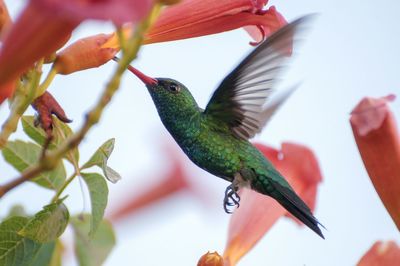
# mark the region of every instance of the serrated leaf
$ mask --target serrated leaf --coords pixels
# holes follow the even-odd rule
[[[108,160],[114,148],[115,140],[114,138],[108,140],[99,147],[89,160],[88,162],[83,165],[82,169],[85,169],[93,166],[97,166],[101,168],[102,169],[105,176],[110,182],[114,183],[118,182],[121,178],[121,176],[114,170],[107,165]]]
[[[96,231],[99,225],[103,218],[104,212],[107,205],[108,195],[108,189],[106,181],[105,182],[104,177],[99,174],[95,173],[80,173],[83,179],[87,185],[89,191],[91,202],[91,210],[92,214],[91,219],[91,224],[90,231],[89,235],[92,237]]]
[[[48,243],[42,244],[41,248],[40,248],[32,262],[28,265],[31,266],[61,266],[62,250],[62,245],[60,240],[56,240]]]
[[[34,164],[37,163],[41,155],[41,147],[33,143],[18,140],[14,141],[9,141],[6,146],[2,150],[3,156],[7,162],[20,172],[23,172],[25,169]],[[63,164],[61,162],[53,171],[42,173],[37,177],[31,180],[41,186],[51,189],[58,190],[63,184],[66,178],[66,172]]]
[[[113,248],[115,244],[115,235],[111,225],[108,221],[104,220],[100,223],[99,227],[92,238],[89,238],[88,234],[90,226],[90,215],[85,215],[81,217],[75,217],[71,219],[74,230],[75,248],[75,252],[80,266],[95,266],[102,265]]]
[[[62,200],[57,201],[57,202],[44,206],[42,211],[38,212],[33,218],[29,220],[25,227],[18,232],[22,236],[36,241],[40,243],[44,243],[52,241],[59,237],[64,231],[68,223],[69,219],[69,213],[67,208],[62,202]]]
[[[24,132],[33,140],[37,143],[42,146],[47,138],[46,134],[41,127],[33,125],[35,120],[34,116],[23,116],[21,120]],[[49,145],[48,149],[53,149],[57,147],[64,142],[67,138],[73,134],[72,130],[68,125],[64,123],[59,121],[56,117],[53,117],[54,127],[53,131],[54,137],[53,141]],[[66,158],[69,161],[73,164],[78,164],[79,160],[79,152],[77,148],[74,148],[73,150],[67,153]]]
[[[27,223],[28,219],[24,217],[13,217],[6,220],[0,224],[0,265],[15,266],[25,266],[29,265],[32,260],[40,249],[41,244],[29,239],[20,236],[17,232],[23,228]]]

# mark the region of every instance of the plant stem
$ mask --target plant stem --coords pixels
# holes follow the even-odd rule
[[[0,150],[5,146],[7,142],[10,135],[16,131],[18,123],[20,119],[33,100],[36,93],[36,89],[38,86],[40,80],[41,74],[42,60],[28,74],[26,79],[25,84],[19,83],[13,99],[11,105],[11,110],[9,116],[2,126],[0,134]]]
[[[57,74],[57,70],[53,67],[52,67],[45,79],[40,85],[37,90],[35,97],[36,98],[42,95],[47,89],[54,79]]]
[[[62,193],[70,183],[74,180],[77,175],[77,172],[76,172],[68,178],[61,188],[60,188],[52,199],[51,202],[56,202],[59,198]]]

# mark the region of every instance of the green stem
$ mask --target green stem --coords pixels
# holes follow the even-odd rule
[[[57,70],[53,67],[52,67],[45,79],[40,85],[37,90],[36,93],[35,98],[39,97],[40,96],[45,92],[52,82],[57,74],[58,74]]]
[[[9,116],[2,126],[0,134],[0,150],[5,146],[7,142],[10,135],[16,131],[19,121],[22,116],[33,100],[35,93],[40,81],[41,73],[42,61],[40,61],[35,68],[30,71],[26,77],[25,84],[19,83],[14,97],[12,101],[11,108]]]
[[[74,180],[77,175],[77,172],[76,172],[68,178],[61,188],[60,188],[52,199],[51,202],[53,203],[57,201],[62,193],[70,183]]]

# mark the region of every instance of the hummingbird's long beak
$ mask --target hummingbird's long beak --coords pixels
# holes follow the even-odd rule
[[[159,82],[157,80],[146,75],[141,72],[135,68],[130,65],[127,66],[128,70],[138,77],[145,85],[155,85]],[[116,63],[117,62],[120,60],[118,57],[114,57],[113,59]]]
[[[128,70],[138,77],[145,85],[155,85],[159,82],[157,80],[146,75],[141,72],[135,68],[129,65],[128,68]]]

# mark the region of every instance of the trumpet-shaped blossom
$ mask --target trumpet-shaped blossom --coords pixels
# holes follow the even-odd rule
[[[85,69],[97,67],[107,62],[113,58],[119,50],[118,48],[108,48],[103,46],[108,40],[114,36],[114,34],[100,34],[81,39],[72,44],[57,54],[56,60],[53,67],[57,70],[57,73],[64,74],[68,74]]]
[[[153,1],[147,0],[71,0],[67,1],[59,0],[30,0],[45,13],[55,13],[59,17],[80,22],[87,19],[110,20],[117,25],[121,25],[124,23],[138,21],[146,15],[150,9]]]
[[[12,94],[14,87],[13,83],[20,75],[34,64],[38,60],[44,57],[52,54],[64,45],[68,40],[73,30],[85,19],[97,19],[110,20],[117,24],[121,24],[125,22],[135,22],[147,14],[152,2],[151,0],[83,0],[72,0],[68,1],[58,0],[30,0],[27,5],[6,35],[0,51],[0,103]]]
[[[399,229],[400,229],[400,138],[395,119],[393,114],[388,107],[388,102],[395,100],[394,94],[377,99],[373,98],[365,98],[352,110],[350,121],[355,139],[364,164],[370,178],[374,186],[384,205]]]
[[[399,265],[400,259],[400,247],[393,241],[385,241],[387,242],[377,241],[370,249],[360,260],[357,264],[357,266],[390,266]]]
[[[167,146],[167,151],[172,160],[172,166],[163,179],[159,182],[146,188],[140,189],[139,192],[131,197],[124,197],[123,203],[119,202],[118,205],[113,208],[110,214],[110,220],[117,221],[129,215],[132,215],[141,209],[164,199],[170,196],[185,190],[191,190],[184,167],[184,164],[178,153],[173,149]]]
[[[243,255],[247,253],[262,237],[273,225],[279,218],[287,214],[287,211],[271,198],[245,188],[241,193],[241,206],[233,213],[230,223],[226,248],[224,253],[225,265],[235,265]],[[256,145],[260,150],[274,165],[282,174],[292,186],[299,196],[309,205],[311,209],[314,209],[318,184],[322,181],[322,177],[316,157],[311,150],[304,146],[291,143],[283,143],[280,151],[261,144]]]
[[[260,42],[267,36],[287,23],[281,14],[279,14],[273,6],[268,9],[265,9],[268,0],[184,0],[180,3],[164,9],[155,23],[150,29],[146,36],[145,43],[151,43],[169,41],[196,37],[218,33],[244,27],[248,30],[256,42]]]

